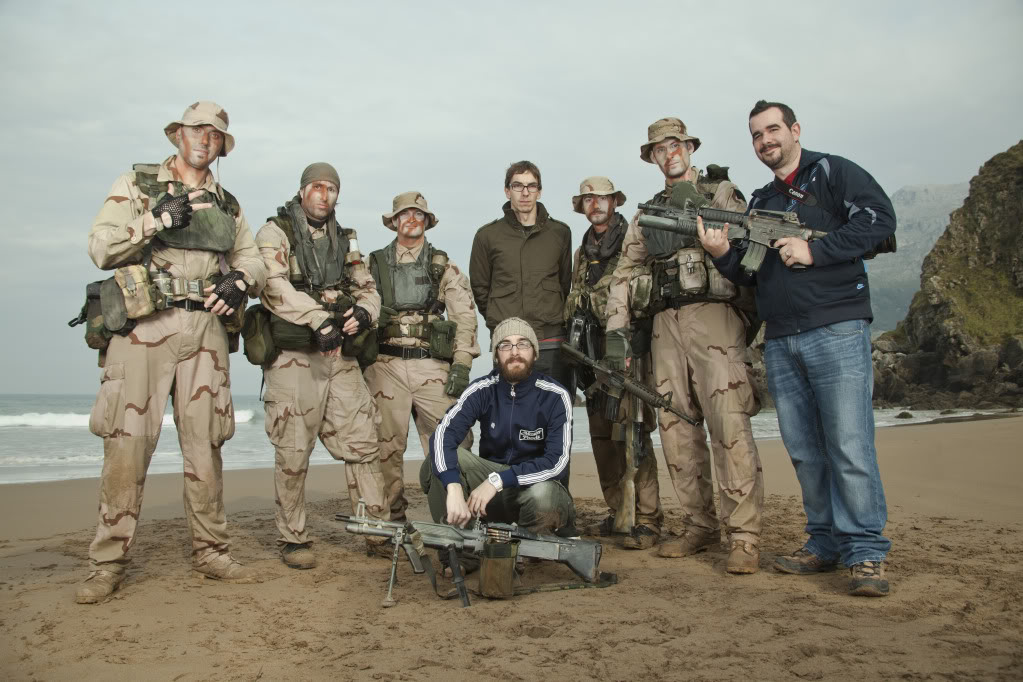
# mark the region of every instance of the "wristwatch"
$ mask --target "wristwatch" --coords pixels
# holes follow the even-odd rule
[[[491,472],[488,477],[488,481],[493,485],[498,492],[503,489],[503,481],[499,475],[499,474],[495,472]]]

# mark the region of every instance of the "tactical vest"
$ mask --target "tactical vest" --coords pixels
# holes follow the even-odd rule
[[[354,280],[351,276],[351,270],[361,259],[358,247],[356,231],[338,226],[345,243],[337,249],[336,262],[342,275],[336,282],[330,282],[315,288],[308,281],[294,252],[296,240],[293,222],[289,216],[280,214],[268,219],[281,229],[289,246],[289,280],[295,288],[308,294],[336,319],[338,323],[343,324],[343,314],[356,303],[352,292]],[[278,348],[289,350],[309,350],[316,347],[315,333],[309,326],[294,324],[271,312],[270,318],[270,328],[273,339]],[[362,347],[361,333],[351,344],[347,337],[341,353],[347,356],[355,356]],[[322,293],[326,289],[340,289],[341,293],[333,303],[324,303]]]
[[[592,285],[587,283],[587,265],[584,250],[580,248],[575,268],[576,274],[572,284],[572,289],[566,302],[565,315],[566,323],[577,311],[582,310],[590,313],[599,321],[602,327],[606,328],[607,320],[607,314],[606,309],[612,277],[621,256],[621,249],[607,259],[603,275]]]
[[[740,290],[719,272],[703,249],[698,239],[661,230],[645,227],[642,231],[649,255],[653,258],[650,268],[651,281],[650,300],[646,313],[651,315],[666,308],[676,308],[690,303],[703,302],[734,302],[740,298]],[[721,183],[727,181],[727,177],[708,180],[699,170],[696,182],[697,189],[711,204]],[[670,193],[663,191],[658,193],[648,202],[659,206],[669,203]]]
[[[185,249],[195,249],[223,253],[230,251],[236,241],[236,220],[240,214],[240,206],[236,198],[226,190],[221,188],[224,195],[223,200],[214,192],[207,191],[203,197],[199,198],[197,202],[212,202],[214,207],[194,212],[188,225],[182,229],[159,230],[154,237],[169,247]],[[157,175],[161,166],[157,164],[140,164],[133,164],[136,183],[140,190],[149,200],[148,206],[150,210],[170,196],[167,191],[166,182],[157,180]],[[177,196],[187,190],[181,182],[174,182]]]
[[[417,338],[428,343],[436,336],[434,328],[438,323],[446,328],[456,323],[445,321],[442,316],[446,305],[440,300],[440,286],[448,261],[446,252],[436,249],[427,240],[414,263],[397,263],[397,244],[396,240],[384,248],[373,252],[370,256],[370,270],[377,284],[383,307],[400,313],[411,312],[420,312],[424,318],[423,324],[403,325],[390,321],[378,329],[378,339],[381,343],[390,338]],[[452,331],[444,334],[453,335]]]

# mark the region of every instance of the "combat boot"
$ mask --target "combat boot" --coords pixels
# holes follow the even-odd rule
[[[627,534],[614,531],[615,521],[615,515],[612,513],[596,524],[592,524],[585,527],[584,534],[588,536],[610,537],[615,536],[621,536]]]
[[[657,555],[664,558],[678,558],[702,552],[719,543],[720,539],[718,533],[708,534],[701,534],[687,528],[679,538],[670,540],[662,541],[657,551]]]
[[[88,577],[79,587],[76,593],[76,602],[80,604],[92,604],[102,602],[118,588],[124,577],[123,573],[116,573],[104,570],[97,570],[90,573]]]
[[[656,545],[660,539],[660,531],[643,525],[638,525],[633,527],[631,533],[623,540],[622,545],[625,549],[642,550],[649,549]]]
[[[310,547],[310,543],[285,543],[282,548],[281,552],[282,560],[288,567],[301,570],[314,568],[316,565],[316,560],[315,555]]]
[[[216,556],[209,561],[199,564],[193,564],[193,570],[199,577],[220,580],[225,582],[240,583],[255,583],[260,582],[257,572],[252,568],[244,566],[232,558],[230,554],[225,553]]]
[[[850,594],[856,596],[881,597],[889,595],[889,585],[885,575],[885,566],[883,561],[864,561],[850,567],[850,575],[851,579],[849,587]]]
[[[751,574],[756,573],[759,567],[759,559],[760,555],[759,548],[751,542],[739,540],[732,540],[730,543],[730,552],[726,561],[726,572],[733,574]]]

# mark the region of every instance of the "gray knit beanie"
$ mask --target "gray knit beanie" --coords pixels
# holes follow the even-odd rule
[[[516,317],[512,317],[504,320],[497,325],[491,337],[491,348],[495,362],[497,358],[497,345],[509,337],[517,335],[522,336],[529,340],[533,346],[535,356],[539,354],[539,343],[536,335],[532,327],[525,321]]]
[[[302,174],[300,184],[300,189],[315,181],[328,181],[333,183],[336,187],[340,188],[340,181],[339,176],[336,170],[331,164],[324,162],[315,162],[306,167]]]

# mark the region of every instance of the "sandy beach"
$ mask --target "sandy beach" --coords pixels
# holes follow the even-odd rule
[[[97,479],[0,486],[0,677],[13,680],[110,679],[196,680],[363,679],[386,680],[468,679],[747,680],[804,679],[1019,680],[1023,672],[1023,419],[1010,418],[881,429],[876,438],[889,507],[891,597],[882,600],[847,597],[845,571],[805,578],[783,575],[769,568],[774,556],[795,550],[803,540],[803,517],[796,478],[780,440],[759,442],[768,492],[760,573],[747,577],[725,575],[723,551],[672,561],[606,544],[601,569],[618,573],[620,584],[608,588],[527,595],[504,601],[476,600],[469,610],[434,596],[426,579],[414,576],[405,561],[399,568],[398,606],[381,609],[389,562],[365,556],[363,538],[346,533],[332,516],[348,509],[342,465],[315,467],[309,476],[308,508],[320,566],[304,573],[285,568],[277,555],[270,470],[226,471],[225,494],[236,558],[260,569],[266,580],[257,585],[229,585],[194,579],[189,569],[187,530],[182,514],[181,475],[153,475],[147,482],[143,517],[127,580],[108,602],[91,607],[74,604],[75,585],[87,575],[87,549],[94,532]],[[604,511],[591,455],[574,453],[572,485],[582,525],[600,519]],[[534,563],[523,578],[528,585],[573,579],[567,568]],[[419,461],[406,467],[412,518],[427,519],[425,500],[416,483]],[[661,493],[670,531],[678,531],[681,515],[663,465]]]

